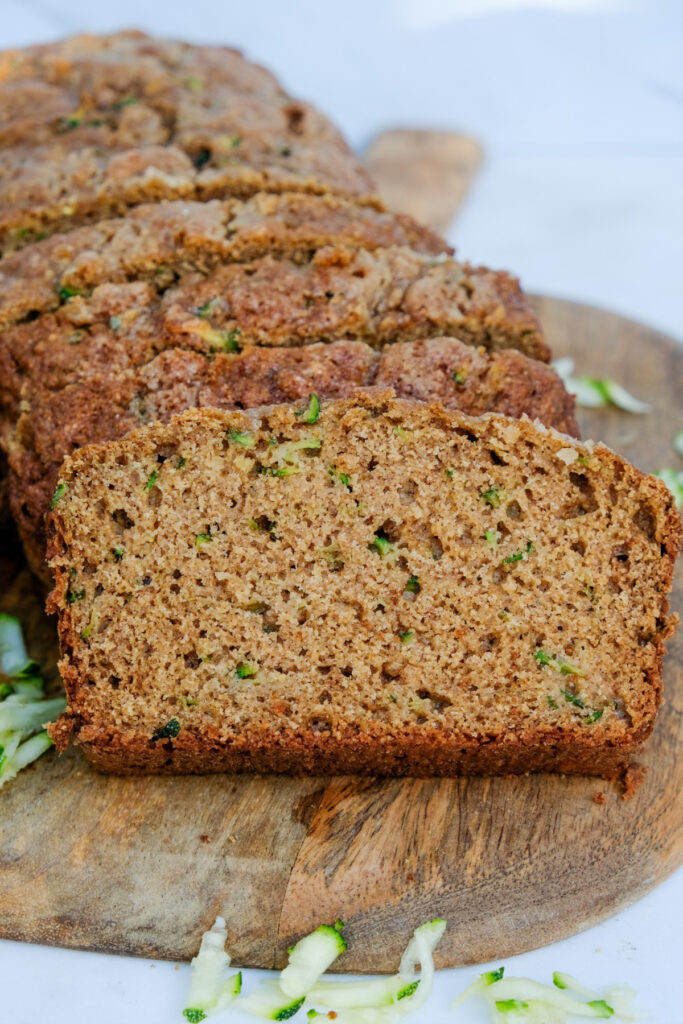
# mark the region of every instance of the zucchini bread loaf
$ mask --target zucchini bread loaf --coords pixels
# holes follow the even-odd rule
[[[569,434],[579,434],[574,417],[574,401],[553,369],[514,350],[486,353],[449,337],[393,344],[380,352],[359,341],[338,341],[295,348],[245,348],[241,352],[208,354],[171,348],[142,365],[73,380],[66,386],[51,386],[28,368],[21,393],[21,410],[17,423],[5,429],[5,445],[10,454],[10,501],[33,572],[50,582],[45,563],[44,518],[57,483],[63,458],[83,445],[120,438],[135,427],[158,420],[166,423],[174,414],[193,407],[235,409],[306,399],[311,392],[321,397],[340,397],[374,383],[392,387],[400,395],[425,401],[436,400],[476,416],[491,411],[513,416],[526,414]]]
[[[267,71],[246,61],[237,51],[224,47],[205,47],[155,39],[133,31],[98,37],[85,35],[25,50],[0,52],[0,252],[17,248],[47,234],[118,213],[140,202],[182,198],[208,199],[230,195],[248,196],[260,191],[293,191],[350,195],[378,205],[367,173],[352,153],[338,130],[312,106],[290,98]]]
[[[376,390],[333,401],[282,405],[248,413],[196,410],[135,431],[120,441],[84,448],[65,461],[49,521],[49,561],[56,581],[49,605],[57,613],[69,710],[51,731],[60,748],[73,736],[94,766],[113,772],[240,770],[430,775],[548,770],[616,776],[651,730],[660,699],[663,640],[671,628],[667,598],[682,528],[671,494],[659,480],[645,476],[603,446],[577,442],[527,421],[495,416],[473,418]]]

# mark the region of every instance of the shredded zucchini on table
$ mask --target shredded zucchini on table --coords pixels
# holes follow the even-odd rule
[[[493,1024],[569,1024],[569,1020],[586,1019],[609,1019],[634,1022],[633,1000],[636,993],[626,986],[611,986],[598,993],[586,987],[571,975],[561,972],[553,973],[553,985],[542,984],[525,977],[505,978],[503,967],[483,974],[466,988],[451,1004],[455,1010],[473,996],[480,996],[486,1002]]]
[[[288,965],[276,976],[260,983],[252,992],[236,1001],[235,1007],[261,1020],[333,1020],[338,1024],[399,1024],[405,1017],[415,1015],[415,1022],[429,1019],[419,1012],[430,997],[434,976],[433,951],[446,930],[446,922],[436,917],[416,929],[405,951],[396,974],[351,981],[323,979],[324,973],[347,947],[341,921],[319,927],[290,948]],[[552,986],[521,977],[506,977],[503,967],[480,974],[451,1004],[456,1011],[471,997],[482,997],[489,1011],[492,1024],[566,1024],[579,1019],[636,1021],[633,1005],[634,991],[626,986],[610,986],[599,992],[586,987],[570,974],[555,971]],[[204,934],[198,956],[192,961],[193,975],[184,1017],[191,1024],[201,1021],[235,1001],[241,990],[242,974],[224,975],[231,961],[224,949],[227,933],[224,919],[218,917],[212,929]],[[456,1012],[453,1022],[469,1020]]]
[[[198,955],[192,961],[192,972],[190,988],[187,999],[187,1006],[183,1011],[183,1015],[190,1024],[204,1020],[209,1012],[221,1009],[228,1005],[240,992],[242,978],[241,971],[225,979],[225,971],[229,968],[231,961],[230,957],[225,951],[225,944],[227,940],[227,927],[224,919],[218,916],[211,929],[203,934]]]
[[[437,918],[417,928],[405,951],[396,975],[357,981],[320,981],[321,977],[347,945],[342,935],[343,923],[337,920],[333,926],[322,925],[290,948],[288,964],[278,976],[262,982],[250,993],[239,1000],[237,1008],[263,1020],[289,1020],[305,1010],[307,1018],[335,1019],[342,1024],[393,1024],[422,1007],[429,997],[434,977],[433,950],[445,931],[446,923]],[[193,972],[184,1017],[191,1024],[202,1020],[231,1003],[241,991],[241,974],[224,978],[231,959],[224,949],[227,936],[226,922],[219,917],[210,931],[203,934],[199,953],[192,962]]]

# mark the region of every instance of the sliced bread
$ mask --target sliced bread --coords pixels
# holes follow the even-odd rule
[[[56,235],[6,256],[0,263],[0,329],[56,309],[70,297],[89,294],[98,285],[147,280],[156,284],[171,273],[207,272],[223,262],[245,262],[267,255],[288,257],[298,262],[309,262],[314,251],[332,243],[367,250],[406,245],[418,252],[434,256],[452,251],[440,238],[405,215],[396,215],[335,196],[317,196],[294,193],[280,195],[260,193],[248,200],[181,201],[139,205],[123,216]]]
[[[49,607],[57,613],[69,710],[51,732],[60,748],[73,736],[95,767],[114,772],[282,771],[426,775],[547,770],[616,776],[651,731],[661,696],[663,638],[672,628],[667,599],[682,528],[670,494],[660,481],[642,474],[604,446],[577,442],[527,421],[495,416],[475,418],[372,390],[341,401],[282,405],[250,413],[195,410],[136,431],[123,440],[85,448],[65,461],[49,519],[49,560],[55,583]]]

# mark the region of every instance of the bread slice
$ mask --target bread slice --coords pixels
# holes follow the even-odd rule
[[[0,333],[0,386],[3,404],[32,366],[50,364],[55,385],[133,363],[140,365],[165,348],[181,347],[207,353],[236,350],[247,345],[289,347],[343,339],[363,340],[377,349],[394,342],[445,334],[492,351],[513,347],[534,358],[549,362],[550,354],[538,322],[516,279],[506,273],[456,262],[448,257],[426,255],[402,245],[370,250],[340,244],[317,247],[303,263],[298,258],[267,256],[245,262],[216,261],[207,245],[186,251],[180,265],[158,261],[138,279],[105,281],[92,287],[58,286],[58,310],[23,322]],[[88,276],[87,263],[97,263],[97,254],[87,251],[81,258],[81,274]]]
[[[307,398],[311,391],[324,398],[342,397],[376,382],[393,387],[397,394],[424,400],[438,399],[446,406],[477,415],[491,411],[519,417],[524,413],[566,433],[579,434],[574,417],[574,400],[552,369],[513,350],[491,353],[474,349],[450,337],[388,345],[381,353],[358,341],[340,341],[294,348],[246,348],[238,353],[218,353],[210,359],[202,353],[170,348],[139,367],[118,368],[71,382],[67,387],[51,385],[43,364],[32,364],[23,379],[18,422],[7,421],[2,440],[10,455],[11,503],[28,559],[35,573],[47,580],[43,518],[55,488],[64,456],[86,444],[120,438],[136,427],[156,420],[167,422],[174,414],[193,407],[249,408]]]
[[[229,48],[192,46],[121,33],[106,37],[81,36],[50,45],[0,54],[0,146],[4,151],[0,169],[0,251],[10,251],[47,234],[117,214],[138,203],[167,199],[247,196],[259,191],[292,191],[354,195],[376,204],[370,177],[330,121],[310,105],[289,97],[269,74]]]
[[[68,712],[52,732],[61,748],[72,734],[94,766],[113,772],[283,771],[426,775],[547,770],[616,776],[651,731],[660,699],[663,639],[673,626],[666,603],[682,527],[669,490],[601,445],[582,444],[528,422],[490,416],[477,419],[374,391],[348,399],[274,407],[250,413],[196,410],[134,432],[122,441],[85,448],[66,460],[49,519],[49,559],[56,583],[48,606],[58,614]]]
[[[453,252],[443,240],[405,215],[397,215],[335,196],[317,196],[294,193],[280,195],[260,193],[248,200],[181,201],[137,206],[122,217],[56,235],[6,256],[0,263],[0,329],[57,309],[69,296],[88,294],[98,285],[139,280],[157,283],[161,274],[210,270],[225,262],[245,262],[265,256],[285,256],[297,262],[307,263],[314,251],[330,244],[369,250],[403,245],[430,257]]]

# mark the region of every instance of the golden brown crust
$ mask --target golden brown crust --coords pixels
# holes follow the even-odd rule
[[[20,49],[9,49],[0,53],[0,82],[24,84],[30,82],[54,84],[56,95],[63,87],[71,88],[79,95],[95,96],[115,89],[124,98],[132,95],[130,87],[144,83],[151,93],[158,93],[161,85],[177,84],[183,71],[189,72],[201,66],[214,78],[233,84],[242,92],[281,97],[284,93],[274,76],[264,68],[245,59],[239,50],[225,46],[198,46],[177,40],[159,39],[137,30],[124,30],[107,34],[77,34],[57,41]],[[14,99],[9,110],[19,119],[24,111],[36,118],[33,129],[46,118],[55,116],[56,111],[52,110],[47,114],[35,110],[35,103],[31,101],[23,109]]]
[[[546,363],[551,358],[538,321],[522,294],[518,281],[506,273],[460,263],[449,258],[430,257],[403,246],[368,250],[325,244],[303,262],[269,255],[243,263],[205,263],[204,255],[192,255],[180,270],[160,264],[148,278],[102,283],[80,295],[67,286],[56,311],[2,332],[0,344],[9,367],[1,384],[11,377],[11,361],[20,369],[40,358],[41,350],[54,363],[56,349],[70,374],[87,375],[100,358],[104,367],[134,357],[138,363],[167,347],[185,347],[208,353],[248,345],[289,347],[342,339],[363,340],[377,348],[399,341],[445,334],[492,351],[513,347]]]
[[[338,774],[342,765],[344,774],[380,776],[404,776],[421,777],[473,775],[514,775],[541,772],[588,775],[614,780],[622,778],[643,745],[637,742],[617,747],[577,747],[557,739],[546,738],[533,745],[508,739],[455,747],[449,737],[424,737],[418,729],[409,734],[388,739],[380,734],[359,736],[352,732],[347,736],[324,740],[314,735],[288,737],[286,741],[277,733],[226,746],[192,743],[190,739],[166,744],[144,742],[132,743],[122,736],[113,736],[105,746],[99,738],[94,742],[78,739],[77,743],[90,764],[97,770],[117,775],[158,774],[194,774],[256,772],[283,773],[295,776]],[[48,728],[58,746],[56,726]]]
[[[120,217],[128,208],[145,203],[187,199],[203,201],[231,196],[245,199],[259,192],[333,194],[355,198],[359,202],[382,209],[380,201],[372,194],[366,173],[353,157],[341,152],[334,143],[296,143],[286,148],[287,157],[274,158],[268,144],[244,141],[241,146],[242,162],[197,169],[186,154],[176,146],[148,146],[103,157],[96,148],[64,154],[60,149],[19,148],[6,152],[0,166],[0,252],[7,253],[58,232],[106,218]],[[67,189],[68,202],[64,203],[62,193]]]
[[[64,676],[75,737],[96,766],[116,772],[246,770],[318,772],[342,763],[348,772],[419,775],[550,770],[617,776],[652,729],[661,694],[661,662],[666,634],[673,628],[666,603],[682,530],[671,496],[659,480],[644,476],[602,445],[584,445],[530,423],[489,416],[475,419],[371,391],[325,405],[314,426],[306,426],[289,405],[247,414],[199,410],[133,433],[125,440],[83,449],[64,463],[63,494],[50,518],[50,557],[55,583],[49,609],[58,612]],[[279,451],[315,431],[320,451],[278,478]],[[390,548],[382,553],[364,543],[380,526]],[[347,520],[348,503],[362,506],[362,520]],[[243,530],[243,517],[259,513],[253,532]],[[234,672],[235,662],[252,666],[246,675]],[[191,539],[204,520],[208,534]],[[405,579],[417,580],[406,600]],[[332,555],[313,554],[321,542]],[[306,523],[297,518],[303,500]]]

